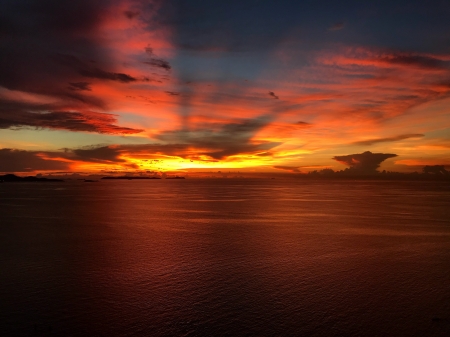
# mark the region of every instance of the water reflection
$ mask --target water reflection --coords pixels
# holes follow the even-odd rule
[[[450,231],[446,206],[450,197],[449,189],[422,183],[412,186],[402,183],[360,182],[349,191],[343,183],[258,181],[234,180],[201,181],[190,180],[163,181],[118,181],[93,184],[68,183],[63,190],[51,190],[35,184],[25,184],[9,190],[1,187],[3,221],[2,262],[9,272],[1,278],[1,295],[8,308],[0,310],[1,318],[12,334],[26,334],[34,329],[33,324],[57,335],[109,334],[114,335],[299,335],[387,335],[444,334],[450,330],[450,288],[450,275],[446,272],[450,263]],[[28,212],[22,212],[11,203],[26,208]]]

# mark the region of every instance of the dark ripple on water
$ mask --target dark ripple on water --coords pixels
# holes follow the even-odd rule
[[[0,189],[1,234],[0,239],[0,318],[1,334],[7,336],[99,336],[295,336],[450,336],[450,186],[431,182],[320,182],[245,180],[185,180],[173,181],[111,181],[95,184],[65,183],[64,189],[53,189],[37,184],[1,184]]]

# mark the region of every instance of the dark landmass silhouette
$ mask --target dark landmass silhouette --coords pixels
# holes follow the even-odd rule
[[[320,179],[366,179],[389,180],[450,180],[450,171],[446,170],[444,165],[436,165],[430,166],[428,165],[423,168],[421,173],[417,172],[407,173],[395,172],[383,170],[382,172],[374,171],[368,172],[364,170],[362,171],[352,167],[339,171],[334,171],[331,169],[316,170],[303,175],[306,177]]]
[[[185,179],[185,177],[181,176],[176,176],[172,177],[166,177],[166,179]]]
[[[4,175],[0,175],[0,182],[61,182],[65,181],[61,179],[49,178],[45,178],[33,176],[21,177],[17,176],[13,174],[8,174]]]
[[[107,177],[103,177],[100,179],[111,180],[142,180],[157,179],[161,179],[160,177],[150,176],[151,177],[145,176],[120,176],[116,177],[108,176]]]
[[[444,165],[436,165],[430,166],[428,165],[423,168],[423,173],[428,174],[432,173],[430,174],[449,176],[450,174],[450,172],[446,170]]]
[[[346,178],[359,179],[363,178],[370,179],[405,180],[450,180],[450,172],[446,170],[444,165],[428,165],[422,168],[422,173],[417,172],[407,173],[393,172],[384,170],[380,172],[377,170],[382,162],[389,158],[397,157],[397,154],[381,153],[373,153],[368,151],[358,154],[354,154],[339,156],[331,158],[337,161],[348,166],[345,170],[338,171],[334,171],[331,169],[325,169],[318,171],[313,171],[308,173],[308,177],[321,178]]]
[[[316,170],[305,173],[300,172],[301,167],[291,166],[273,166],[275,168],[291,172],[290,174],[295,173],[295,178],[308,179],[332,179],[385,180],[450,180],[450,171],[446,170],[446,165],[427,165],[423,167],[421,172],[409,172],[411,173],[388,171],[384,170],[380,172],[379,170],[381,163],[390,158],[398,157],[398,154],[382,153],[373,153],[367,150],[366,152],[354,154],[334,156],[333,159],[349,167],[343,170],[335,171],[331,168],[327,168],[320,170]]]

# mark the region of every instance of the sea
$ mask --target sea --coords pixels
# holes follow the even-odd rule
[[[0,183],[0,336],[450,336],[450,181],[352,181],[277,179],[162,179],[158,180],[113,180],[90,183],[79,181],[55,183]]]

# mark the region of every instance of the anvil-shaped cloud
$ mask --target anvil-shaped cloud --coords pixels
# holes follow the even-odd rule
[[[353,154],[341,156],[336,156],[332,158],[344,164],[348,165],[353,172],[363,174],[372,174],[376,172],[380,165],[383,161],[389,158],[396,157],[396,154],[374,153],[367,151],[360,154]]]

